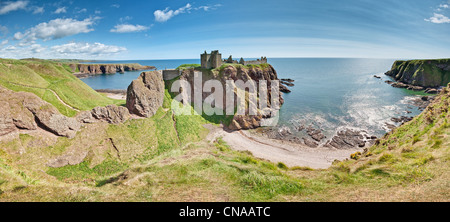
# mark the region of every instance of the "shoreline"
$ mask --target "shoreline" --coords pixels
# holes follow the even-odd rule
[[[126,100],[127,90],[122,90],[104,89],[99,89],[94,91],[101,93],[108,97],[108,98],[120,100]]]
[[[280,162],[284,163],[287,167],[307,167],[315,169],[326,169],[330,167],[335,160],[344,160],[349,158],[351,154],[363,150],[360,148],[344,149],[340,149],[324,147],[311,148],[304,145],[296,144],[270,139],[253,134],[246,130],[234,131],[229,131],[220,126],[215,126],[211,124],[205,124],[204,127],[211,130],[206,139],[209,142],[214,142],[216,139],[221,138],[234,150],[241,151],[250,151],[254,157],[267,160],[276,164]]]

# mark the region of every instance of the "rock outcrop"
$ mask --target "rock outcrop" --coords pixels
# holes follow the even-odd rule
[[[258,110],[257,115],[248,115],[248,107],[245,113],[247,115],[235,115],[232,121],[227,127],[233,130],[248,129],[253,129],[261,126],[261,122],[265,119],[270,118],[270,114],[279,111],[272,109],[270,102],[272,99],[271,84],[270,80],[279,80],[275,69],[271,65],[267,64],[263,66],[254,66],[250,67],[244,66],[236,66],[231,64],[220,69],[206,70],[185,69],[180,76],[180,80],[185,80],[192,86],[194,86],[194,76],[198,74],[202,75],[202,85],[209,80],[217,80],[221,82],[224,89],[228,80],[235,80],[233,82],[240,80],[244,82],[251,80],[255,80],[255,89],[259,90],[259,80],[267,80],[267,89],[268,107],[264,110]],[[216,107],[223,109],[226,102],[226,94],[224,91],[222,100],[224,104],[215,104]],[[202,92],[202,102],[213,93],[207,92]],[[280,91],[278,99],[281,106],[284,102],[282,95]],[[280,90],[284,89],[288,90],[286,86],[279,84]],[[191,98],[194,98],[194,90],[192,90]],[[237,99],[234,102],[235,108],[237,104]],[[237,93],[235,91],[235,98],[237,98]]]
[[[0,87],[0,135],[4,135],[21,129],[28,130],[36,130],[38,127],[55,134],[61,136],[72,138],[75,136],[76,132],[80,130],[81,124],[74,118],[70,118],[63,115],[53,106],[35,95],[31,93],[23,92],[16,92]]]
[[[123,123],[131,117],[127,108],[114,105],[109,105],[105,107],[97,107],[90,111],[83,111],[73,118],[67,117],[63,115],[53,106],[32,93],[24,92],[15,92],[0,86],[0,136],[16,132],[20,130],[33,130],[42,129],[58,136],[73,138],[85,123],[104,122],[115,124]]]
[[[113,124],[119,124],[124,122],[129,119],[131,117],[129,112],[127,108],[123,107],[119,107],[115,105],[109,105],[105,107],[97,107],[90,111],[84,111],[79,113],[76,117],[77,120],[82,123],[92,123],[101,121]]]
[[[327,147],[331,147],[339,149],[361,148],[366,146],[366,144],[370,144],[369,145],[374,143],[376,138],[375,136],[369,136],[365,131],[361,131],[349,129],[345,129],[340,131],[339,131],[336,135],[323,146]]]
[[[104,74],[108,74],[123,73],[126,71],[131,71],[148,70],[155,69],[155,67],[153,66],[143,66],[139,64],[69,64],[70,67],[75,74],[75,75],[79,77],[83,77],[93,75]]]
[[[158,71],[151,71],[149,72],[143,72],[137,79],[132,81],[127,90],[127,96],[126,105],[128,109],[131,114],[135,114],[142,117],[149,117],[153,116],[162,105],[164,98],[164,84],[163,80],[162,73]]]
[[[450,59],[440,59],[438,60],[421,60],[399,61],[395,61],[393,65],[391,70],[385,73],[387,75],[392,77],[400,83],[393,85],[395,87],[403,88],[407,88],[411,86],[418,86],[426,88],[435,88],[447,85],[450,81]],[[410,88],[419,90],[421,88]]]

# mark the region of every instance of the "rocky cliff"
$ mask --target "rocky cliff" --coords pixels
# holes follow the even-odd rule
[[[199,69],[201,70],[189,69],[183,71],[179,79],[188,81],[193,87],[194,83],[194,73],[200,71],[202,74],[202,80],[203,84],[207,81],[212,79],[219,80],[225,89],[225,84],[227,80],[242,80],[246,82],[249,80],[253,80],[257,83],[256,89],[259,89],[259,80],[268,80],[267,90],[268,89],[268,110],[258,110],[258,115],[235,115],[228,126],[232,130],[260,128],[261,121],[269,116],[271,112],[277,112],[273,110],[270,103],[272,96],[270,80],[279,80],[275,69],[269,64],[255,66],[229,65],[225,65],[219,68],[211,70]],[[213,93],[203,92],[202,99],[204,100]],[[281,106],[284,102],[281,91],[279,97],[280,104]],[[223,103],[225,103],[226,99],[226,94],[224,93]],[[280,90],[286,87],[280,84]],[[219,103],[216,107],[223,108]],[[235,97],[237,97],[237,93],[235,91]],[[248,114],[248,106],[246,112]],[[192,93],[192,98],[194,98]],[[235,104],[236,105],[237,98]]]
[[[81,130],[83,123],[106,122],[116,124],[124,122],[130,118],[128,110],[124,107],[119,107],[115,105],[109,105],[105,107],[97,107],[90,111],[85,111],[81,112],[75,117],[71,118],[63,115],[52,105],[46,102],[34,94],[26,92],[16,92],[4,88],[0,86],[0,136],[3,136],[20,132],[25,133],[28,131],[43,130],[59,136],[71,138],[75,137],[76,133]]]
[[[442,86],[446,86],[450,81],[450,59],[441,59],[437,60],[419,60],[399,61],[395,61],[393,65],[391,70],[385,73],[387,75],[392,77],[396,80],[403,83],[408,84],[415,86],[419,86],[427,88],[436,88]]]
[[[110,74],[119,73],[123,73],[126,71],[137,71],[142,70],[155,69],[155,67],[153,66],[143,66],[139,64],[70,64],[69,66],[76,75],[81,76],[85,75]]]
[[[135,114],[142,117],[149,117],[153,116],[162,105],[164,100],[164,83],[162,73],[159,71],[152,71],[150,72],[143,72],[137,79],[132,81],[128,88],[127,93],[126,105],[131,114]]]

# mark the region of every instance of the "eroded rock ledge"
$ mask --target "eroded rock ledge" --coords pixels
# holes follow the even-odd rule
[[[53,106],[32,93],[24,92],[16,92],[0,87],[0,136],[6,135],[12,133],[18,132],[20,130],[36,130],[39,128],[52,133],[58,136],[73,138],[85,123],[104,122],[115,124],[121,123],[129,119],[130,115],[128,111],[125,107],[119,107],[115,105],[110,105],[106,107],[97,107],[90,111],[84,111],[79,113],[76,117],[71,118],[63,115]]]
[[[81,78],[91,76],[89,75],[108,74],[123,73],[126,71],[131,71],[148,70],[155,69],[155,67],[153,66],[143,66],[139,64],[70,64],[69,66],[77,77]]]

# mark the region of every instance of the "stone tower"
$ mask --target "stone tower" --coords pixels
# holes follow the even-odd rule
[[[202,68],[211,69],[219,67],[222,65],[222,56],[219,52],[218,50],[215,50],[210,53],[212,54],[207,54],[206,50],[202,55],[201,53],[201,66]]]

